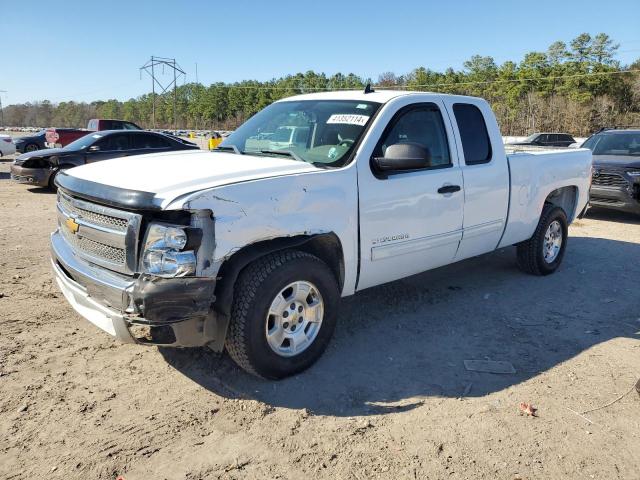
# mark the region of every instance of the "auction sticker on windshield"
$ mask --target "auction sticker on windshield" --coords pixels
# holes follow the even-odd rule
[[[329,117],[326,123],[329,124],[348,124],[353,125],[364,126],[370,117],[365,115],[351,114],[334,114]]]

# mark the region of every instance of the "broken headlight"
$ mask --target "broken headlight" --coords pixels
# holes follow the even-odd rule
[[[163,277],[182,277],[195,274],[196,270],[196,255],[194,250],[200,241],[199,229],[153,223],[148,226],[142,254],[142,272]]]

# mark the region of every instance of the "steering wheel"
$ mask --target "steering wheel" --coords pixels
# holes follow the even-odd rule
[[[338,141],[340,142],[336,145],[339,146],[350,147],[356,142],[352,139],[345,138]]]

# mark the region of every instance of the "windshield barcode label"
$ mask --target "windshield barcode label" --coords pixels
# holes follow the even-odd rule
[[[326,123],[329,124],[348,124],[353,125],[364,126],[367,122],[370,117],[369,116],[353,114],[334,114],[329,117]]]

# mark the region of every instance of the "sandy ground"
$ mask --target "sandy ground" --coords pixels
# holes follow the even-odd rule
[[[640,479],[640,397],[631,389],[640,375],[640,316],[638,286],[640,274],[640,220],[634,217],[599,211],[571,227],[569,248],[562,268],[554,275],[540,279],[518,272],[512,248],[369,290],[345,300],[333,342],[323,358],[307,372],[282,382],[259,381],[242,372],[226,357],[203,350],[165,350],[120,344],[75,314],[52,283],[48,260],[48,234],[55,228],[54,194],[10,182],[7,161],[0,161],[0,476],[4,479],[159,479],[275,478],[352,479],[470,479]],[[466,371],[464,359],[510,361],[516,369],[512,375]],[[539,410],[536,418],[519,413],[519,402],[530,402]],[[581,415],[576,414],[608,404],[626,392],[630,392],[612,405]]]

